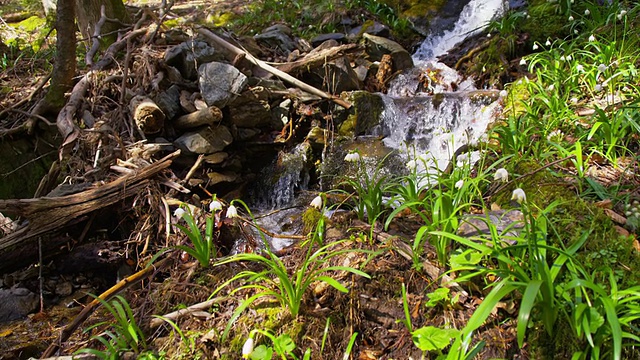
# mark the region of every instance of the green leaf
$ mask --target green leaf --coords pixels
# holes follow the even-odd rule
[[[427,326],[416,330],[412,334],[412,338],[416,346],[423,351],[428,351],[441,350],[445,348],[450,344],[451,340],[459,335],[461,331],[454,329],[443,329],[432,326]]]
[[[527,286],[522,299],[519,312],[517,324],[517,339],[519,347],[522,348],[523,347],[524,339],[525,334],[530,317],[531,311],[536,303],[536,298],[540,288],[542,284],[542,280],[532,280]]]
[[[260,345],[253,349],[253,351],[250,355],[250,359],[255,360],[270,360],[272,359],[273,351],[272,349],[267,347],[264,345]]]
[[[285,334],[282,334],[275,339],[273,343],[276,351],[279,355],[283,355],[290,354],[295,348],[295,344],[289,335]]]

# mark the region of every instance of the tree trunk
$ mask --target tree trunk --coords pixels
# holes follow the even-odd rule
[[[101,7],[105,6],[105,14],[108,19],[116,19],[124,23],[129,22],[129,17],[122,0],[75,0],[77,12],[78,27],[84,39],[87,39],[90,44],[95,30],[95,26],[101,18]],[[117,35],[116,31],[123,26],[117,22],[107,21],[100,30],[100,33],[105,35],[101,39],[102,47],[105,48],[117,39]]]
[[[76,69],[76,44],[75,7],[74,0],[58,0],[56,12],[56,27],[57,37],[54,67],[51,78],[51,85],[44,99],[39,102],[33,112],[40,115],[52,113],[56,115],[65,104],[65,94],[73,88],[73,79]]]

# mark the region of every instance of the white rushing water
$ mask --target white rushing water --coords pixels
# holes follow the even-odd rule
[[[479,95],[471,79],[463,79],[456,71],[437,61],[436,57],[443,54],[468,36],[477,33],[493,19],[501,15],[507,6],[503,0],[471,0],[463,10],[453,29],[428,37],[413,56],[415,68],[397,77],[390,86],[389,95],[383,97],[385,104],[381,129],[385,145],[395,149],[409,149],[409,156],[424,154],[431,160],[426,166],[444,169],[456,149],[465,144],[473,144],[484,135],[487,126],[493,119],[499,104],[495,99],[495,94],[487,93],[485,97]]]

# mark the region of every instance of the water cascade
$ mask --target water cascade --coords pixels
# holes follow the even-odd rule
[[[469,36],[479,32],[490,21],[504,12],[506,6],[504,0],[471,0],[463,10],[453,29],[429,36],[421,45],[413,56],[415,69],[398,76],[391,85],[387,96],[383,96],[385,106],[381,124],[376,131],[383,136],[385,145],[395,149],[409,149],[417,154],[427,154],[434,164],[428,164],[442,169],[446,166],[454,151],[462,145],[475,143],[485,132],[487,126],[494,117],[498,105],[496,91],[487,91],[477,90],[472,81],[462,79],[458,73],[435,59]]]

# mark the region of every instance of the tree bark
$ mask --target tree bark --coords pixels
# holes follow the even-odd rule
[[[78,26],[83,38],[88,40],[90,44],[94,34],[95,26],[101,18],[101,7],[105,6],[105,14],[107,18],[119,21],[125,23],[129,21],[129,17],[122,0],[75,0],[77,11],[77,16]],[[101,30],[101,45],[104,49],[109,45],[117,40],[117,30],[122,29],[122,24],[112,21],[106,21]]]
[[[76,48],[75,7],[74,0],[58,0],[57,8],[56,27],[57,36],[55,61],[51,79],[51,84],[44,99],[38,103],[33,112],[39,115],[51,113],[57,114],[65,103],[65,95],[73,86],[73,79],[76,69]]]

